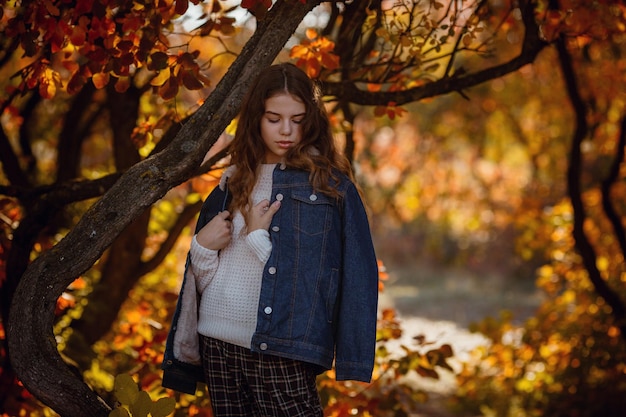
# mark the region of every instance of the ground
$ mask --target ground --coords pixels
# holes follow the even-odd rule
[[[480,274],[457,268],[438,268],[418,266],[393,268],[388,266],[389,279],[381,296],[379,304],[381,308],[394,307],[400,316],[405,337],[387,346],[392,349],[402,343],[408,346],[415,346],[413,336],[424,335],[426,340],[442,344],[446,343],[451,345],[455,355],[452,366],[459,366],[460,362],[468,359],[473,348],[489,342],[482,335],[470,332],[468,328],[470,324],[489,316],[496,317],[504,309],[512,312],[516,321],[520,323],[532,315],[542,300],[541,293],[535,289],[532,282],[517,282],[495,275]],[[417,377],[415,384],[429,393],[431,400],[411,417],[446,417],[450,416],[442,404],[445,397],[457,389],[453,373],[442,372],[440,381]]]

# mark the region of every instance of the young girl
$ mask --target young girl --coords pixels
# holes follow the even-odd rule
[[[220,416],[323,416],[316,384],[316,375],[335,366],[336,380],[370,381],[375,351],[378,283],[377,264],[365,210],[353,181],[349,165],[336,149],[319,92],[306,74],[290,63],[271,66],[261,73],[244,100],[236,134],[230,147],[231,165],[203,205],[188,257],[184,280],[165,352],[163,386],[194,394],[197,381],[206,381],[214,416]]]

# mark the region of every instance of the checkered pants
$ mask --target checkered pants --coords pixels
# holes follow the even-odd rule
[[[202,346],[202,359],[205,377],[208,387],[214,417],[322,417],[323,413],[316,385],[316,373],[304,362],[253,352],[248,349],[200,335]]]

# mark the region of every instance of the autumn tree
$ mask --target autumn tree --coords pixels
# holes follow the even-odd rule
[[[553,43],[565,58],[570,40],[585,35],[585,25],[573,26],[570,11],[582,14],[587,10],[583,3],[556,5],[528,1],[491,3],[487,1],[445,2],[436,0],[349,2],[279,0],[275,3],[253,0],[240,2],[256,28],[248,36],[243,26],[238,28],[225,1],[199,2],[204,11],[196,28],[183,37],[175,19],[189,10],[188,0],[161,3],[55,2],[3,3],[1,69],[7,78],[0,146],[4,180],[1,189],[3,210],[11,221],[5,223],[2,261],[6,272],[2,287],[2,317],[7,331],[7,361],[30,392],[64,416],[105,416],[111,408],[76,375],[89,360],[77,354],[106,334],[135,281],[160,262],[198,209],[197,199],[179,202],[179,217],[170,223],[168,233],[149,259],[144,257],[151,213],[169,190],[214,167],[223,154],[202,162],[238,111],[240,100],[258,69],[271,63],[293,35],[294,44],[282,59],[291,59],[320,81],[349,158],[354,158],[354,121],[364,107],[374,107],[375,114],[393,119],[403,114],[405,104],[451,93],[470,98],[472,87],[516,71],[535,61],[539,53]],[[66,350],[77,369],[71,370],[58,352],[53,327],[59,298],[76,278],[92,273],[93,289],[81,317],[72,324],[74,349]],[[106,138],[111,158],[100,164],[101,175],[84,176],[85,147],[100,144]],[[597,277],[589,260],[584,262],[601,296],[609,302],[623,330],[623,301]],[[53,168],[39,166],[36,148],[42,141],[55,144],[56,160]],[[182,115],[176,106],[162,108],[162,103],[178,103],[196,89],[207,95],[199,107],[188,106]],[[572,201],[580,201],[576,178],[581,168],[573,151],[570,194]],[[596,2],[607,20],[620,21],[622,9],[607,2]],[[296,31],[306,15],[316,17],[325,24]],[[242,49],[229,46],[225,36],[247,36]],[[223,48],[207,57],[202,54],[204,41]],[[215,70],[224,56],[228,71]],[[576,229],[577,241],[584,242],[584,230]],[[583,125],[577,144],[588,133]],[[210,74],[221,79],[214,86]],[[619,23],[610,30],[619,33]]]

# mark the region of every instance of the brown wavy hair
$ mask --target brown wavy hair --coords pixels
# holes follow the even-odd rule
[[[261,134],[260,124],[265,111],[265,100],[277,95],[287,93],[300,100],[305,104],[305,115],[301,124],[302,132],[302,140],[287,152],[284,162],[287,167],[304,170],[310,173],[309,180],[316,191],[335,198],[341,197],[338,191],[331,184],[337,180],[337,172],[343,173],[352,179],[352,171],[348,160],[337,150],[330,126],[329,118],[323,105],[320,88],[301,70],[290,62],[270,66],[261,72],[244,98],[235,136],[229,148],[231,164],[236,166],[236,170],[227,182],[233,197],[229,209],[232,214],[236,209],[245,210],[249,203],[249,198],[257,179],[257,169],[264,161],[266,150]]]

